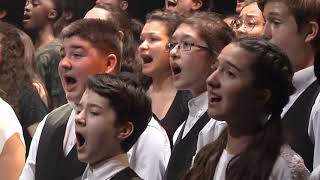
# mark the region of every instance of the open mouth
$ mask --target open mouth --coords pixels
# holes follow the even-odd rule
[[[214,95],[210,97],[209,100],[210,103],[216,103],[221,101],[222,99],[222,97]]]
[[[85,143],[85,139],[80,133],[76,133],[77,143],[77,147],[79,150],[82,146],[83,148],[83,146]]]
[[[146,64],[152,62],[153,58],[149,57],[151,56],[145,55],[141,55],[141,59],[142,59],[144,64]]]
[[[173,74],[173,75],[177,75],[177,74],[181,73],[181,68],[176,64],[172,64],[171,66],[171,70]]]
[[[23,17],[23,20],[27,20],[31,19],[31,16],[25,13]]]
[[[72,85],[76,83],[78,81],[74,78],[69,76],[65,76],[65,78],[64,78],[67,85]]]

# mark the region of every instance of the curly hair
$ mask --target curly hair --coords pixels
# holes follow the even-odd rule
[[[24,55],[24,46],[21,40],[17,30],[13,25],[2,22],[0,24],[0,50],[1,54],[0,61],[0,97],[1,97],[12,106],[19,118],[20,111],[19,107],[19,103],[20,91],[23,89],[32,89],[32,81],[26,69],[23,61]]]

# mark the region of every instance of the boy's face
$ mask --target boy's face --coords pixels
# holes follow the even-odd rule
[[[207,90],[206,89],[206,80],[208,76],[212,73],[211,65],[213,61],[208,50],[204,47],[208,47],[205,41],[200,38],[198,34],[194,28],[186,24],[181,24],[174,33],[172,37],[172,43],[178,43],[170,52],[170,63],[172,74],[173,81],[174,85],[177,89],[191,90],[193,96],[196,96]],[[193,44],[197,46],[191,46],[189,50],[184,49],[185,44]],[[202,48],[198,47],[198,46],[202,46]],[[180,46],[180,48],[177,47]]]
[[[294,17],[292,13],[288,9],[287,5],[281,2],[277,2],[271,1],[266,4],[264,8],[263,12],[266,22],[264,32],[264,37],[274,44],[281,48],[288,56],[295,72],[301,69],[305,68],[305,64],[303,64],[307,58],[303,57],[305,53],[301,53],[305,48],[306,44],[304,38],[305,36],[303,32],[303,26],[299,32],[298,27]]]
[[[52,18],[52,12],[56,12],[54,10],[55,6],[51,0],[27,0],[26,3],[24,13],[24,18],[23,23],[24,29],[30,30],[39,29],[43,28],[45,25],[49,23],[49,19]]]
[[[119,128],[115,127],[116,118],[116,114],[110,105],[108,99],[103,97],[91,90],[87,89],[83,95],[79,104],[76,111],[76,116],[75,120],[76,124],[75,128],[77,140],[77,145],[78,159],[83,162],[90,163],[90,165],[94,165],[102,161],[121,153],[121,145],[120,147],[121,140],[119,137]]]
[[[100,51],[93,47],[91,43],[77,36],[71,36],[73,37],[63,39],[63,46],[61,50],[62,59],[59,64],[59,74],[64,90],[66,94],[66,98],[70,101],[75,103],[79,103],[82,96],[85,90],[85,84],[88,76],[100,73],[106,73],[108,70],[108,64],[107,60],[108,54],[106,53],[101,53]]]

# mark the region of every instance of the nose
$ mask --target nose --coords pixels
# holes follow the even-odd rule
[[[66,55],[65,57],[62,58],[59,64],[59,68],[61,69],[68,70],[72,69],[72,63],[69,58],[68,59]]]
[[[27,0],[25,5],[24,10],[28,12],[30,11],[30,8],[31,4],[29,0]]]
[[[178,45],[179,47],[178,43],[175,47],[172,47],[174,48],[170,50],[170,59],[175,60],[180,57],[180,50],[178,53],[179,48]]]
[[[267,21],[264,27],[263,33],[263,37],[267,40],[270,40],[272,37],[271,27]]]
[[[237,36],[245,34],[246,32],[245,26],[243,24],[238,28],[234,29],[235,33],[237,34]]]
[[[96,0],[96,4],[99,4],[100,2],[100,0]]]
[[[82,110],[76,114],[75,119],[75,121],[76,125],[81,126],[85,126],[86,125],[85,116],[85,110],[84,109]]]
[[[220,87],[220,81],[218,75],[219,77],[218,70],[217,68],[216,70],[212,72],[212,74],[208,77],[206,81],[208,88],[210,87],[211,88],[216,88]]]
[[[139,48],[139,51],[147,50],[149,47],[148,48],[148,44],[147,40],[145,40],[141,42],[141,45],[140,43],[138,50]]]

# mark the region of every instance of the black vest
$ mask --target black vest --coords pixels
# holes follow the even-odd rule
[[[302,93],[286,113],[283,118],[282,118],[286,129],[288,133],[288,142],[292,149],[298,153],[302,157],[307,168],[311,171],[313,166],[314,145],[311,141],[308,135],[308,131],[309,119],[312,108],[319,92],[320,88],[319,84],[315,81]]]
[[[119,172],[109,180],[143,180],[129,167],[128,167],[123,170]]]
[[[77,158],[77,152],[74,146],[71,152],[64,158],[63,145],[63,141],[68,120],[72,111],[72,107],[68,104],[62,106],[55,110],[50,113],[47,118],[40,137],[36,160],[35,180],[72,180],[82,175],[85,169],[86,164],[80,162]]]
[[[206,111],[200,118],[191,129],[184,138],[182,138],[183,132],[185,125],[185,123],[182,128],[175,144],[172,151],[166,171],[166,180],[177,180],[181,179],[188,169],[191,167],[192,159],[195,154],[197,146],[198,134],[209,121],[210,119]]]

